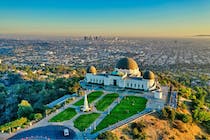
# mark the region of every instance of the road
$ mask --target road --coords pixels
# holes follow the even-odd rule
[[[76,135],[74,131],[71,129],[68,128],[68,127],[57,125],[49,125],[47,126],[34,128],[27,131],[24,131],[13,136],[14,137],[9,138],[9,140],[20,139],[35,139],[33,140],[38,139],[44,140],[55,139],[74,139]],[[69,129],[70,135],[68,136],[63,136],[63,130],[67,128],[68,129]]]

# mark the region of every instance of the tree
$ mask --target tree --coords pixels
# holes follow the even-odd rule
[[[202,110],[198,108],[199,109],[195,109],[193,112],[193,117],[196,122],[200,123],[210,121],[210,112],[203,110]]]
[[[183,114],[182,122],[183,121],[185,123],[191,122],[192,121],[192,117],[191,116],[187,114]]]
[[[55,80],[53,84],[54,84],[55,88],[59,89],[60,88],[66,89],[67,85],[66,79],[63,78],[59,78]]]
[[[130,124],[132,125],[131,126],[132,132],[131,130],[134,139],[142,139],[140,140],[146,139],[146,133],[144,131],[145,126],[146,128],[146,124],[142,121],[139,122]]]
[[[70,93],[77,93],[78,89],[79,91],[80,85],[79,83],[74,83],[74,85],[69,87],[68,89]]]
[[[134,128],[132,132],[133,132],[134,138],[139,138],[140,134],[139,130],[136,128]]]
[[[4,84],[0,83],[0,93],[6,93],[6,86],[5,88]]]
[[[83,76],[86,74],[86,70],[83,68],[80,70],[82,75]]]
[[[17,114],[19,118],[22,117],[29,117],[32,112],[33,112],[33,109],[30,103],[26,100],[22,100],[20,104],[18,104],[18,110]]]
[[[173,108],[172,110],[171,108],[169,115],[169,119],[172,121],[176,120],[175,119],[176,113]]]
[[[176,114],[175,110],[170,108],[171,107],[166,107],[162,109],[162,117],[166,119],[168,118],[169,120],[174,121],[176,116]]]
[[[202,123],[202,124],[206,129],[208,134],[210,134],[210,120],[208,121]]]
[[[41,119],[43,118],[41,117],[43,117],[41,113],[37,113],[35,114],[34,115],[34,119],[37,121]]]
[[[164,109],[163,107],[162,112],[162,118],[167,119],[168,118],[168,114],[165,107]]]

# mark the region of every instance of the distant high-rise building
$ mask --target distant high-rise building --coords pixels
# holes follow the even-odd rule
[[[86,36],[84,36],[84,40],[87,40],[89,38]]]
[[[101,40],[102,40],[102,37],[100,36],[91,36],[87,37],[89,36],[84,36],[84,40],[92,41],[96,40],[94,41]]]

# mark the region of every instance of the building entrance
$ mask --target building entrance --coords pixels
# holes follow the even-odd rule
[[[113,80],[113,85],[116,86],[117,86],[117,80]]]

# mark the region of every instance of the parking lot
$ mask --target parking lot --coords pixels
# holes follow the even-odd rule
[[[74,139],[74,138],[76,135],[74,131],[64,126],[56,125],[48,125],[48,126],[33,128],[35,129],[30,129],[30,130],[19,133],[8,139],[10,140],[14,140],[15,138],[15,140],[19,139],[23,140],[30,139],[34,140],[36,139],[41,140],[62,139]],[[65,128],[69,129],[70,135],[68,136],[64,136],[63,131],[65,129],[67,129]]]

